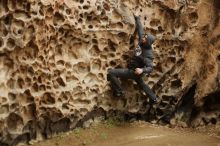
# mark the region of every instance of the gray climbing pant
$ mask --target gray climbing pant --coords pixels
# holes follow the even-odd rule
[[[128,79],[132,79],[135,80],[138,85],[146,94],[147,95],[153,100],[157,99],[156,95],[153,92],[149,87],[150,86],[146,85],[142,78],[143,76],[143,74],[139,75],[136,75],[133,70],[127,69],[110,69],[109,71],[108,69],[107,79],[111,84],[111,88],[113,92],[113,94],[116,93],[121,93],[122,91],[121,83],[120,82],[118,78]]]

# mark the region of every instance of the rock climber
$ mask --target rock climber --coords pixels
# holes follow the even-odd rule
[[[152,34],[148,33],[149,34],[144,34],[144,30],[142,25],[140,21],[140,16],[136,16],[134,15],[135,20],[136,28],[138,32],[139,42],[136,48],[135,49],[133,57],[129,60],[128,64],[128,68],[122,68],[110,69],[108,70],[107,79],[111,84],[111,88],[113,92],[113,96],[120,97],[124,96],[124,91],[123,91],[120,83],[119,78],[130,79],[132,79],[136,81],[138,85],[150,98],[153,102],[157,102],[157,97],[149,87],[150,86],[146,85],[143,79],[143,76],[152,72],[153,66],[153,53],[152,46],[150,46],[154,43],[155,39],[155,38]]]

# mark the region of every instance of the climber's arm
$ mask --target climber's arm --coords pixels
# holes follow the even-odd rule
[[[144,62],[145,66],[142,68],[140,68],[144,71],[142,72],[148,74],[152,72],[153,69],[152,60],[151,58],[146,58],[148,57],[144,58]]]
[[[141,39],[144,35],[144,30],[140,20],[140,17],[138,16],[134,16],[135,18],[136,28],[138,32],[139,40],[140,43],[141,41]]]

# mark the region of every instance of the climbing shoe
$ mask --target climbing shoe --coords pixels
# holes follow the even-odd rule
[[[156,104],[159,102],[157,98],[153,98],[155,99],[150,99],[151,103]]]
[[[119,92],[115,92],[114,91],[113,96],[118,97],[123,97],[124,95],[125,94],[121,91]]]

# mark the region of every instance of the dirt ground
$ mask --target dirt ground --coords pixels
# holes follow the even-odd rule
[[[170,128],[163,126],[154,125],[144,122],[125,123],[119,125],[115,125],[110,122],[105,122],[105,123],[94,125],[92,127],[84,129],[82,128],[78,128],[70,132],[57,135],[53,138],[38,143],[34,143],[33,146],[220,146],[220,127],[214,126],[208,128],[192,129]]]

